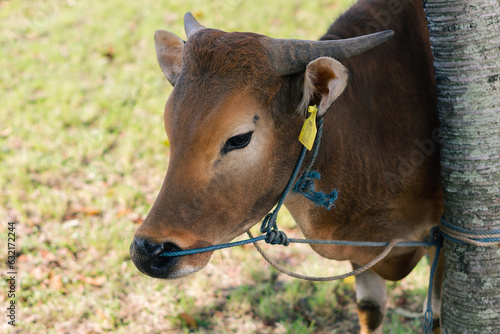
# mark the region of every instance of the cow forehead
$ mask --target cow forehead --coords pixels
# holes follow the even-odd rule
[[[181,146],[185,149],[189,146],[191,150],[201,150],[208,149],[209,146],[215,146],[220,145],[221,140],[226,140],[231,136],[250,131],[257,120],[270,121],[266,115],[266,111],[262,105],[251,93],[251,89],[247,88],[240,91],[236,90],[225,94],[214,101],[212,96],[205,99],[201,98],[199,103],[173,103],[170,101],[175,100],[175,96],[170,97],[165,109],[165,126],[173,149]]]

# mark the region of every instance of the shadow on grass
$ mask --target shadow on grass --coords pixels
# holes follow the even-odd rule
[[[253,331],[249,327],[246,332],[273,333],[354,333],[359,331],[354,303],[355,295],[353,290],[340,282],[317,283],[306,281],[283,279],[283,275],[272,273],[271,277],[259,283],[242,285],[220,290],[220,298],[211,306],[193,309],[191,314],[196,320],[196,326],[191,326],[191,332],[209,332],[213,329],[220,328],[220,322],[230,321],[229,317],[239,318],[244,317],[251,319],[254,327]],[[184,323],[184,327],[188,328],[188,324]]]

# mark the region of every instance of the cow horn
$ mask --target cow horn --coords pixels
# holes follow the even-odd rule
[[[307,65],[312,61],[320,57],[331,57],[337,60],[344,60],[368,50],[388,40],[394,35],[394,31],[389,30],[353,38],[340,40],[320,41],[295,40],[291,39],[276,39],[265,37],[260,40],[266,48],[272,67],[281,75],[288,75],[304,71]]]
[[[184,26],[187,37],[187,38],[198,30],[203,29],[206,27],[202,26],[190,12],[187,12],[184,17]]]

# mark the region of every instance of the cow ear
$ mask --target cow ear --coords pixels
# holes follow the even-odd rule
[[[158,62],[164,74],[170,83],[174,86],[182,67],[182,57],[184,45],[184,41],[172,33],[162,30],[157,30],[155,33],[155,48]]]
[[[304,74],[303,91],[303,95],[302,100],[299,106],[299,110],[304,113],[309,105],[318,105],[318,116],[323,116],[326,111],[337,97],[341,94],[346,87],[349,75],[348,70],[339,62],[331,58],[325,57],[321,57],[309,63]]]

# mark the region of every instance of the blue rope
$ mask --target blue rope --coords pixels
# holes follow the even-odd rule
[[[452,224],[448,222],[442,217],[440,221],[442,225],[452,230],[471,235],[475,235],[479,237],[473,239],[474,241],[487,243],[496,242],[500,243],[500,237],[490,237],[493,235],[500,235],[500,230],[475,231],[463,228]],[[447,239],[457,243],[468,244],[467,242],[454,238],[443,232],[443,236]]]
[[[310,161],[304,172],[295,185],[293,191],[301,194],[305,197],[319,206],[322,206],[328,210],[335,206],[335,202],[338,197],[338,192],[336,188],[330,193],[316,192],[314,189],[315,185],[314,180],[319,180],[321,176],[319,172],[311,170],[319,151],[320,141],[322,136],[323,126],[323,121],[322,118],[319,122],[317,137],[314,144],[313,153]]]
[[[193,249],[170,252],[165,252],[159,255],[165,257],[173,257],[196,254],[199,253],[209,252],[222,249],[229,248],[266,240],[266,235],[262,235],[254,238],[228,243]],[[320,244],[333,245],[346,246],[369,247],[385,247],[389,245],[389,242],[354,241],[342,240],[326,240],[304,239],[288,238],[288,243],[315,244]],[[395,245],[395,247],[424,247],[437,246],[436,241],[424,241],[420,242],[416,241],[409,241],[405,242],[401,242]]]
[[[277,225],[277,217],[280,209],[297,176],[306,154],[307,149],[303,146],[300,155],[293,172],[280,198],[275,208],[272,212],[267,214],[264,219],[260,228],[260,233],[266,233],[265,239],[267,243],[274,244],[281,244],[285,246],[289,245],[288,238],[284,232],[278,230]]]
[[[427,299],[427,307],[424,316],[423,324],[424,330],[424,334],[433,334],[433,318],[432,301],[432,297],[433,281],[438,262],[439,257],[442,244],[443,236],[439,231],[438,227],[434,227],[431,231],[430,236],[433,241],[436,245],[436,251],[430,272]]]
[[[170,252],[165,252],[159,255],[162,257],[173,257],[189,255],[208,252],[228,248],[240,246],[251,243],[260,241],[265,239],[267,237],[264,235],[261,236],[235,242],[221,244],[200,248],[185,250]]]
[[[443,218],[439,219],[443,225],[447,226],[447,227],[460,232],[478,235],[485,235],[500,234],[500,230],[475,231],[466,229],[462,227],[457,226],[448,222]]]

